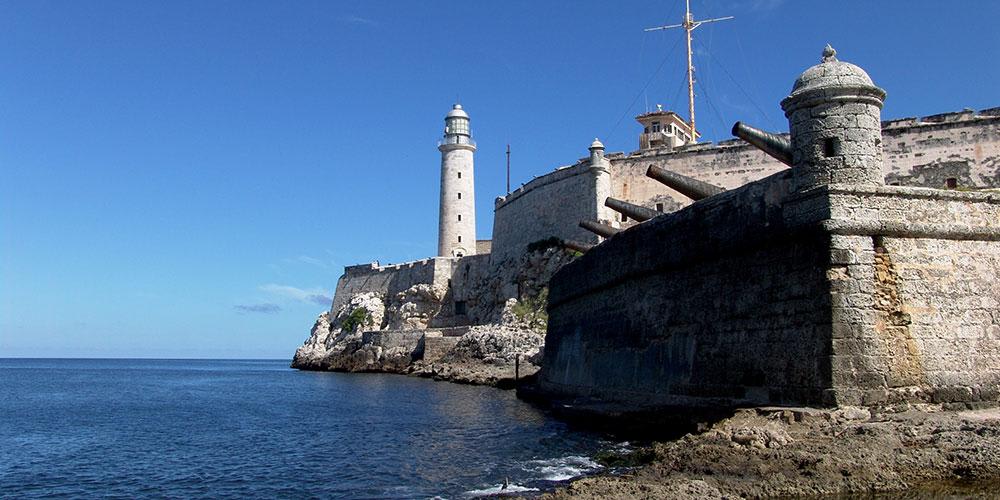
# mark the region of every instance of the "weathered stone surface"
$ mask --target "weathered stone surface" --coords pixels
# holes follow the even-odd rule
[[[675,440],[655,444],[641,453],[652,462],[626,474],[609,474],[581,479],[543,498],[652,498],[675,499],[869,497],[883,491],[888,497],[925,498],[993,498],[1000,468],[1000,413],[996,410],[949,412],[927,407],[927,411],[873,414],[863,409],[800,412],[786,409],[749,409],[711,425],[705,432],[690,434]]]

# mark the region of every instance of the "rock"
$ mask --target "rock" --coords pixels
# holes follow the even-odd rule
[[[380,295],[374,292],[364,292],[353,295],[350,300],[339,309],[332,324],[334,328],[342,328],[347,325],[350,331],[355,332],[381,330],[386,311],[384,303]],[[364,311],[362,321],[356,325],[344,324],[358,311]]]
[[[306,342],[296,350],[291,366],[295,368],[316,367],[320,361],[326,356],[328,349],[326,342],[331,335],[331,325],[328,311],[324,311],[317,318],[311,330],[310,335]]]
[[[477,360],[489,364],[512,364],[518,355],[523,360],[535,357],[544,344],[544,334],[531,330],[518,329],[505,325],[483,325],[473,327],[462,337],[448,358],[455,359]]]
[[[386,312],[387,328],[395,330],[416,329],[425,329],[433,317],[438,314],[442,306],[442,300],[446,292],[445,289],[427,284],[417,284],[395,295],[391,300]]]

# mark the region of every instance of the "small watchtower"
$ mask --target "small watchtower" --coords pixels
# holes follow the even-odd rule
[[[663,148],[672,149],[687,144],[696,142],[697,137],[692,137],[690,125],[674,112],[662,110],[662,106],[658,104],[656,111],[639,115],[635,119],[644,127],[639,139],[639,150],[646,150]]]
[[[795,82],[789,96],[782,100],[781,105],[789,122],[796,189],[801,190],[825,184],[883,185],[881,111],[886,94],[884,90],[876,86],[866,72],[858,66],[838,60],[834,49],[829,44],[824,49],[820,63],[805,70]]]

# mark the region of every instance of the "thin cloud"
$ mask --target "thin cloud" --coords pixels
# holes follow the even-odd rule
[[[321,288],[303,289],[287,285],[271,284],[267,284],[259,287],[260,291],[306,303],[313,304],[328,305],[333,301],[330,292]]]
[[[368,26],[375,27],[379,26],[379,23],[377,21],[367,18],[355,15],[342,16],[341,20],[349,24]]]
[[[301,263],[312,265],[324,269],[329,269],[330,265],[329,263],[317,258],[312,257],[305,255],[299,255],[295,260]]]
[[[313,294],[308,297],[308,300],[315,304],[322,305],[326,306],[332,304],[332,298],[326,295],[320,294]]]
[[[271,303],[261,303],[257,304],[247,304],[235,305],[233,309],[242,314],[252,313],[269,314],[275,314],[281,311],[282,309],[279,305]]]

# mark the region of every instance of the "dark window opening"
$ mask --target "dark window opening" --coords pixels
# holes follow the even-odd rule
[[[462,198],[462,194],[460,193],[461,192],[457,193],[457,198],[460,199]]]
[[[627,222],[628,220],[628,219],[627,215],[623,214],[621,214],[621,222]]]
[[[461,172],[457,172],[457,176],[460,180],[462,176]]]
[[[455,311],[455,315],[467,315],[467,306],[466,301],[456,301],[454,305]]]
[[[457,219],[459,221],[463,220],[462,219],[462,218],[461,214],[458,214]]]
[[[823,146],[824,157],[831,157],[840,155],[840,144],[838,139],[833,137],[824,139]]]
[[[957,188],[957,179],[955,178],[947,178],[946,181],[946,187],[949,189],[953,189]]]
[[[462,238],[459,234],[458,238],[458,242],[461,243],[462,239]]]
[[[456,257],[460,258],[463,257],[463,253],[459,252],[457,252],[456,255]]]
[[[664,207],[663,203],[656,203],[656,210],[659,212],[664,212]]]
[[[659,132],[660,132],[661,128],[660,122],[652,122],[652,130],[654,133]]]
[[[450,279],[449,278],[447,284],[449,288],[452,286],[452,280]]]

